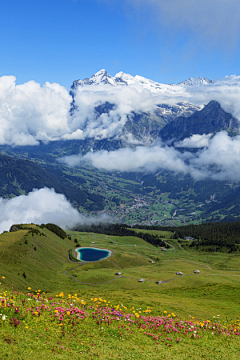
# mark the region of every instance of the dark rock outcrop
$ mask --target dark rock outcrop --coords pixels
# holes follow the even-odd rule
[[[16,225],[12,225],[9,231],[10,232],[14,232],[20,229],[20,226]]]

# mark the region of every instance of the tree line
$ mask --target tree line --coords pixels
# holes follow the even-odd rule
[[[214,251],[215,247],[221,248],[226,247],[235,252],[238,244],[240,244],[240,221],[230,223],[218,222],[213,222],[196,225],[190,225],[175,227],[153,226],[143,226],[139,225],[135,226],[139,229],[153,230],[168,231],[172,231],[172,238],[177,239],[183,239],[186,237],[191,237],[195,239],[191,245],[192,246],[200,247],[201,246],[213,246],[212,248]]]
[[[161,246],[159,247],[169,248],[169,245],[164,242],[158,235],[154,235],[147,233],[141,233],[143,232],[138,233],[131,229],[129,229],[129,225],[123,224],[108,224],[104,223],[104,224],[100,223],[102,224],[92,225],[80,225],[76,226],[73,230],[81,232],[89,232],[98,233],[115,236],[129,236],[138,237],[142,239],[156,247]]]

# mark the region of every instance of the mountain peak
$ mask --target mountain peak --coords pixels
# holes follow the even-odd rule
[[[104,76],[108,76],[108,74],[106,70],[104,69],[103,69],[99,71],[92,76],[93,77]]]
[[[121,71],[117,73],[116,72],[115,78],[119,78],[120,76],[120,78],[124,76],[126,74],[122,71]]]
[[[222,130],[231,131],[238,133],[239,129],[239,121],[230,114],[224,111],[218,101],[212,100],[201,110],[197,111],[187,118],[182,116],[176,119],[169,123],[160,131],[160,135],[163,140],[168,140],[172,139],[179,140],[190,137],[195,134],[213,134]]]
[[[187,86],[196,86],[207,85],[215,82],[203,77],[190,78],[178,84],[162,84],[149,79],[143,77],[139,75],[134,76],[127,74],[122,71],[119,72],[113,77],[107,73],[107,72],[104,68],[93,75],[89,78],[86,78],[82,80],[75,80],[72,86],[72,89],[76,89],[78,86],[99,85],[124,86],[132,86],[136,85],[147,89],[153,92],[157,92],[165,88],[168,89],[172,88],[172,86],[182,87]]]
[[[113,79],[104,68],[93,75],[89,78],[86,78],[82,80],[77,80],[73,82],[72,89],[74,89],[78,87],[79,86],[94,85],[105,84],[114,85],[112,79]]]
[[[91,78],[86,78],[82,80],[75,80],[72,86],[72,89],[76,89],[79,86],[96,85],[105,84],[115,86],[120,86],[139,85],[152,91],[155,91],[159,89],[164,85],[158,83],[151,80],[138,75],[134,76],[127,74],[122,71],[118,72],[114,77],[110,76],[105,69],[102,69],[95,74],[90,77]],[[164,86],[168,86],[170,85],[166,85]]]
[[[192,86],[207,85],[215,82],[212,80],[207,79],[209,78],[197,77],[194,78],[191,77],[189,78],[188,79],[184,81],[179,83],[178,85],[185,86]]]
[[[219,102],[215,100],[211,100],[206,106],[206,108],[210,107],[214,107],[212,106],[220,108],[221,106]]]

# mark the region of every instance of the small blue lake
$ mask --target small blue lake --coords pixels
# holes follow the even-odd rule
[[[106,258],[110,256],[111,255],[111,251],[105,249],[89,248],[79,248],[74,251],[76,251],[77,259],[84,261],[92,262],[101,260]]]

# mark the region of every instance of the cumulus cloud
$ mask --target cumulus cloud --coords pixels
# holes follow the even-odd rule
[[[188,87],[187,94],[189,102],[193,102],[195,104],[207,104],[210,100],[215,100],[219,102],[221,106],[225,111],[230,113],[240,121],[240,105],[239,101],[240,93],[240,76],[232,75],[219,80],[212,84],[202,86],[198,86]]]
[[[153,93],[149,90],[136,84],[132,86],[119,86],[103,85],[78,87],[74,93],[74,97],[76,108],[73,116],[70,120],[69,126],[72,131],[72,133],[65,136],[65,138],[87,138],[87,137],[99,139],[116,137],[120,137],[122,133],[122,130],[132,112],[139,112],[143,111],[148,112],[153,112],[159,100],[159,96]],[[107,102],[114,105],[108,112],[98,113],[95,108],[105,104]],[[76,129],[81,129],[83,133],[76,132]]]
[[[46,223],[54,223],[65,229],[71,228],[79,224],[90,224],[102,222],[111,222],[111,218],[104,215],[96,217],[84,217],[71,205],[64,195],[55,193],[54,189],[43,188],[39,190],[34,190],[27,195],[21,195],[11,199],[6,199],[0,198],[0,234],[4,231],[8,231],[12,224],[31,223],[39,224]]]
[[[190,137],[183,140],[175,143],[174,146],[180,148],[199,148],[208,147],[210,138],[211,138],[212,134],[205,134],[201,135],[199,134],[195,134]]]
[[[209,142],[209,147],[202,150],[197,153],[197,156],[192,158],[190,162],[190,171],[194,177],[196,176],[194,172],[201,172],[201,177],[209,177],[216,180],[223,180],[240,181],[240,136],[233,138],[228,136],[227,132],[223,131],[214,136]]]
[[[0,78],[0,145],[35,145],[39,144],[39,140],[48,141],[58,139],[69,130],[68,125],[69,110],[71,101],[72,100],[66,89],[58,84],[53,84],[47,83],[42,87],[38,83],[31,81],[20,85],[16,85],[16,78],[13,76],[4,76]]]
[[[185,86],[177,85],[157,84],[143,80],[139,76],[135,78],[127,75],[131,79],[129,86],[112,86],[104,84],[78,87],[74,92],[75,109],[71,117],[69,112],[72,100],[66,89],[58,84],[45,83],[42,87],[34,81],[30,81],[21,85],[16,85],[14,76],[6,76],[0,77],[0,145],[20,146],[25,145],[38,145],[40,141],[46,142],[57,140],[83,140],[87,138],[102,139],[112,138],[119,139],[123,137],[127,142],[138,145],[132,135],[123,131],[125,125],[132,113],[146,112],[155,116],[157,105],[164,104],[173,105],[180,102],[191,103],[202,107],[212,100],[218,101],[225,111],[232,113],[236,118],[240,119],[240,76],[229,76],[212,84],[197,86]],[[104,109],[105,103],[112,104],[108,110]],[[103,111],[95,109],[102,107]]]
[[[154,16],[161,25],[168,26],[170,30],[186,30],[198,35],[199,37],[207,39],[207,41],[216,42],[223,44],[227,46],[235,45],[239,41],[240,27],[239,19],[240,13],[240,4],[238,0],[168,0],[124,0],[128,3],[132,4],[136,7],[141,10],[149,9],[153,11]]]
[[[121,131],[127,120],[127,116],[133,111],[153,111],[154,106],[158,101],[154,95],[149,90],[137,85],[132,87],[116,88],[109,86],[88,87],[80,88],[75,92],[75,101],[76,109],[72,117],[69,112],[71,107],[72,98],[69,94],[66,89],[58,84],[53,84],[47,83],[41,87],[38,83],[31,81],[17,86],[15,76],[4,76],[0,78],[0,145],[11,145],[15,146],[28,145],[38,145],[40,140],[46,142],[62,139],[67,140],[75,139],[80,140],[88,137],[100,139],[111,137],[116,137],[121,135]],[[94,108],[107,102],[114,104],[114,108],[107,113],[98,114]]]
[[[170,147],[159,144],[151,147],[140,146],[135,149],[126,148],[113,151],[100,151],[76,156],[64,157],[58,160],[70,166],[76,166],[82,163],[90,165],[98,169],[103,169],[107,171],[113,171],[154,172],[160,169],[169,170],[186,174],[190,174],[194,179],[199,180],[207,178],[218,180],[240,181],[240,136],[233,138],[229,137],[227,132],[223,131],[210,138],[205,135],[201,139],[192,137],[188,141],[198,145],[202,141],[208,141],[208,146],[200,150],[196,153],[192,153],[188,151],[180,151],[173,147]]]

